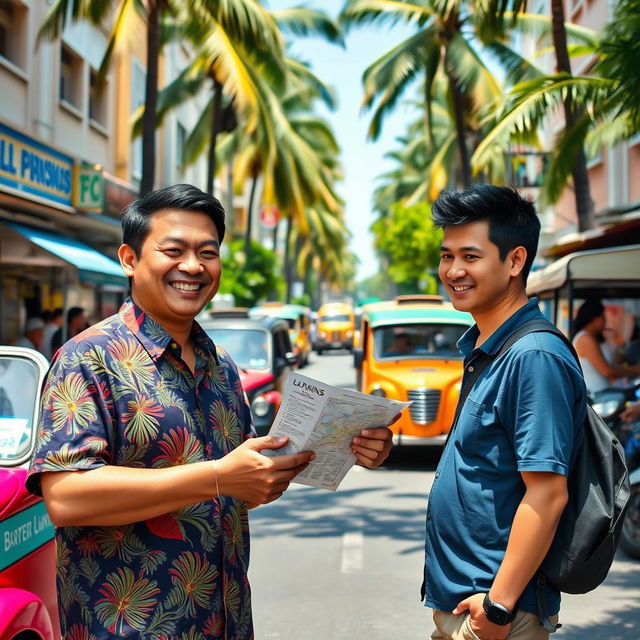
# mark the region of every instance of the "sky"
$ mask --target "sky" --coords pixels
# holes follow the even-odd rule
[[[365,69],[381,55],[406,38],[414,30],[402,24],[392,27],[386,25],[378,29],[372,25],[352,28],[346,36],[346,45],[344,49],[316,38],[287,36],[293,43],[292,51],[309,63],[317,76],[336,90],[338,106],[334,112],[321,108],[317,109],[331,124],[341,149],[341,159],[345,178],[336,188],[345,202],[345,218],[352,235],[351,248],[360,261],[357,274],[358,280],[374,275],[379,269],[373,248],[373,239],[368,227],[373,223],[372,200],[376,177],[392,168],[394,164],[384,158],[385,153],[398,147],[395,138],[404,133],[410,117],[409,111],[400,105],[393,114],[385,119],[382,133],[376,142],[367,141],[367,129],[371,119],[371,112],[360,113],[363,94],[362,75]],[[335,18],[344,4],[342,0],[269,0],[268,6],[272,11],[301,5],[322,10]]]

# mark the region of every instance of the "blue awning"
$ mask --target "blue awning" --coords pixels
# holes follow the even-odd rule
[[[121,268],[120,264],[90,247],[80,242],[63,236],[57,233],[25,226],[12,222],[2,222],[36,245],[48,252],[53,254],[77,268],[80,281],[97,284],[107,284],[119,286],[128,288],[128,281]]]

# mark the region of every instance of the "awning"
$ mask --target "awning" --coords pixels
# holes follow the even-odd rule
[[[84,244],[51,231],[47,231],[21,225],[13,222],[3,221],[3,223],[39,247],[77,268],[80,281],[95,284],[106,284],[120,286],[124,288],[128,288],[128,281],[119,264],[113,260]]]
[[[553,291],[563,288],[571,279],[576,290],[602,289],[624,289],[635,293],[635,298],[640,290],[640,245],[631,245],[572,253],[539,270],[532,272],[528,278],[527,291],[528,295],[539,295],[545,292]],[[613,297],[603,292],[599,297]]]

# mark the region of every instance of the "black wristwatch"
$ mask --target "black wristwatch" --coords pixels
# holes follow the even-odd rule
[[[504,626],[511,623],[516,617],[517,610],[510,611],[503,605],[492,602],[489,596],[489,592],[485,596],[483,603],[483,608],[488,620],[494,624],[501,626]]]

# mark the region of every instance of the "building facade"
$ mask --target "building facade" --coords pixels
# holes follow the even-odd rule
[[[138,193],[142,167],[142,141],[131,137],[132,115],[144,104],[146,69],[145,25],[142,19],[129,30],[131,35],[116,47],[106,79],[101,80],[98,73],[108,42],[108,31],[83,21],[68,24],[60,38],[51,42],[37,36],[52,0],[0,0],[0,344],[10,344],[18,338],[27,318],[50,308],[78,306],[85,308],[92,322],[113,313],[127,293],[128,283],[115,259],[121,238],[120,212]],[[155,186],[187,181],[203,188],[207,182],[204,160],[186,168],[181,161],[181,145],[198,118],[205,96],[193,100],[168,116],[156,136]],[[160,60],[159,87],[173,80],[189,61],[189,49],[177,43],[166,46]]]

